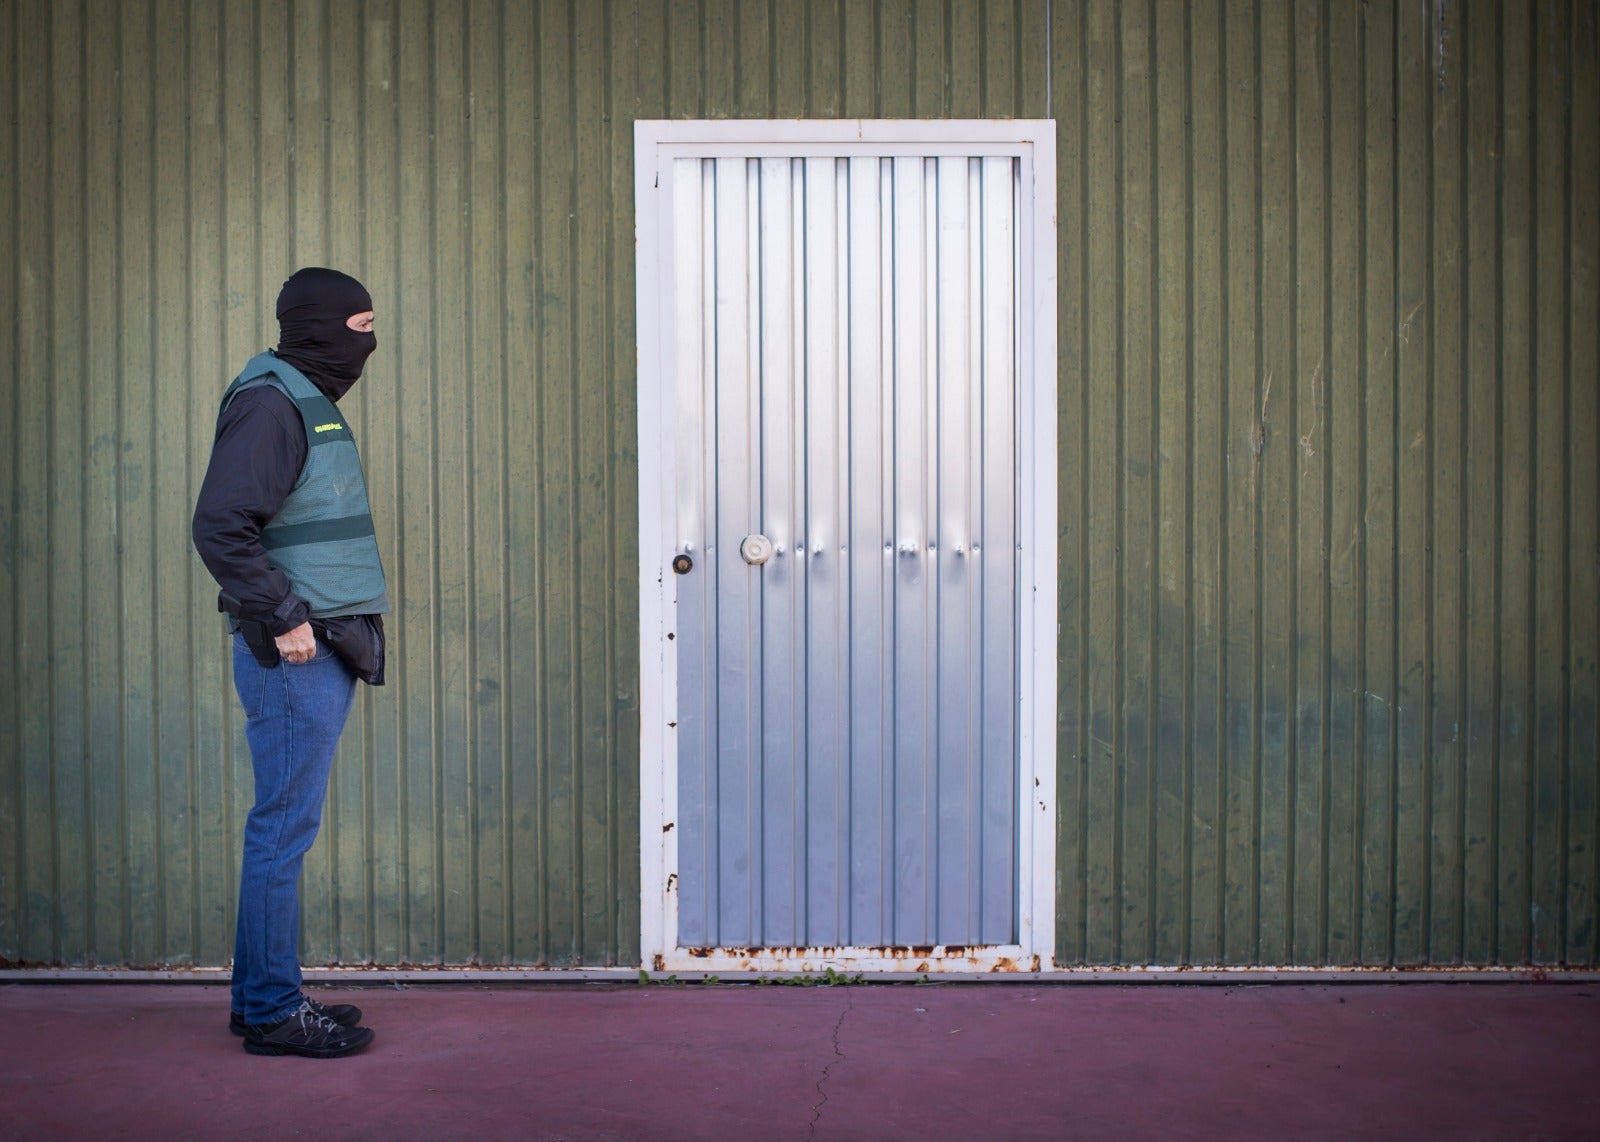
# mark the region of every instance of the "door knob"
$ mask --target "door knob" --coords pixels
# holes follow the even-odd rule
[[[759,534],[753,534],[746,537],[740,544],[740,554],[748,564],[755,566],[762,565],[770,559],[774,552],[774,545],[766,536]]]

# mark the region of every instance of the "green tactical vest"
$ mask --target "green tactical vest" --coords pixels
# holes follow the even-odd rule
[[[261,531],[260,541],[271,563],[287,576],[296,594],[306,601],[314,618],[387,613],[390,606],[362,469],[353,436],[337,408],[303,374],[268,351],[255,356],[224,393],[221,404],[224,410],[241,391],[264,384],[277,388],[293,400],[302,418],[307,438],[307,458],[296,483],[279,511]]]

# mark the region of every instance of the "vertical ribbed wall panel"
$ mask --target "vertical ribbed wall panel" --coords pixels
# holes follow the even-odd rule
[[[1199,0],[1191,4],[1053,4],[1054,108],[1062,132],[1063,561],[1061,958],[1083,963],[1592,964],[1597,960],[1596,678],[1597,364],[1600,156],[1594,4],[1261,4]]]
[[[392,683],[357,702],[305,882],[309,962],[594,964],[637,960],[639,894],[632,119],[1051,116],[1058,120],[1061,426],[1060,958],[1067,963],[1582,963],[1600,962],[1596,716],[1600,646],[1600,103],[1593,0],[1545,4],[1047,0],[570,0],[8,0],[0,5],[0,482],[0,958],[28,963],[225,963],[249,770],[211,585],[186,536],[222,387],[247,356],[273,340],[277,285],[296,264],[333,263],[362,275],[376,296],[380,350],[348,404],[363,449],[396,604]]]

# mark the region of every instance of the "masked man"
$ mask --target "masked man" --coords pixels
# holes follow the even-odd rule
[[[212,454],[192,521],[193,544],[221,588],[220,605],[233,632],[233,670],[253,765],[255,802],[245,825],[233,974],[231,1028],[251,1054],[333,1058],[359,1051],[374,1038],[355,1006],[319,1004],[301,991],[299,881],[304,856],[315,840],[336,746],[351,707],[358,678],[376,686],[383,681],[384,640],[381,615],[390,609],[364,479],[353,435],[335,404],[354,386],[375,346],[371,295],[355,278],[327,268],[304,268],[288,279],[277,300],[280,345],[253,358],[223,394]]]

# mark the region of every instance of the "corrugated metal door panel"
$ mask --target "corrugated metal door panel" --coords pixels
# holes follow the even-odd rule
[[[702,447],[689,452],[674,478],[678,497],[676,513],[682,536],[707,536],[716,512],[706,474],[717,470],[720,455],[706,427],[714,421],[714,345],[708,348],[706,330],[680,331],[674,368],[677,376],[701,378],[701,385],[680,387],[673,431],[681,442],[699,439]],[[672,166],[677,201],[700,203],[700,210],[680,210],[673,215],[673,249],[685,253],[674,260],[674,291],[679,298],[696,298],[703,312],[716,309],[715,272],[705,272],[711,245],[705,241],[706,217],[714,202],[713,194],[702,194],[700,184],[708,176],[709,164],[686,162]],[[677,827],[682,881],[704,885],[707,903],[715,896],[718,830],[709,826],[709,807],[719,800],[712,781],[714,768],[709,765],[683,768]],[[713,678],[718,670],[715,613],[709,592],[684,592],[678,610],[679,664],[687,678]],[[715,711],[710,688],[702,685],[680,693],[679,741],[686,757],[710,757]],[[703,576],[715,576],[714,551],[709,544],[681,543]],[[707,905],[684,905],[685,925],[693,930],[696,923],[703,925]]]
[[[972,475],[982,490],[982,517],[957,542],[968,542],[974,562],[981,556],[984,570],[978,587],[976,643],[982,648],[978,672],[977,714],[982,735],[976,747],[984,759],[1019,756],[1020,748],[1015,676],[1010,670],[1020,657],[1016,590],[1019,508],[1016,481],[1005,478],[1019,463],[1011,439],[1026,430],[1018,421],[1019,367],[1015,345],[1007,333],[1021,325],[1021,241],[1022,189],[1010,163],[990,159],[982,162],[980,192],[984,203],[976,271],[983,288],[974,310],[979,358],[973,408],[982,448]],[[1031,813],[1034,794],[1016,788],[1017,778],[986,759],[977,787],[981,816],[980,838],[973,854],[979,870],[977,926],[982,933],[1016,932],[1019,922],[1017,893],[1013,892],[1017,818],[1024,805]]]
[[[847,370],[856,259],[849,225],[853,164],[821,156],[796,165],[800,176],[797,249],[804,250],[803,275],[797,283],[807,304],[803,330],[804,406],[796,411],[805,429],[799,468],[806,482],[807,524],[804,535],[810,553],[801,642],[824,651],[807,653],[801,687],[806,699],[802,787],[805,794],[804,877],[798,899],[806,937],[831,946],[843,943],[850,934],[854,856],[850,848],[852,767],[850,735],[851,673],[839,668],[852,628],[848,535],[854,480],[851,473],[853,423],[848,412],[854,378]],[[874,227],[860,244],[862,275],[876,281],[882,251]],[[874,166],[867,162],[860,171],[872,183],[877,182]],[[866,495],[871,513],[878,511],[877,497]],[[868,871],[868,888],[875,891],[878,879]]]
[[[882,444],[892,434],[895,351],[887,316],[894,294],[885,278],[893,264],[892,218],[885,211],[892,170],[876,156],[849,159],[845,175],[848,189],[839,203],[848,213],[852,252],[846,256],[849,286],[846,309],[840,318],[851,330],[840,363],[850,380],[844,403],[849,427],[835,439],[844,441],[848,479],[840,481],[838,536],[859,557],[849,562],[839,589],[849,596],[845,619],[855,640],[846,677],[851,692],[843,722],[850,765],[846,796],[855,807],[844,835],[849,851],[847,933],[893,931],[894,869],[890,839],[893,835],[893,771],[888,761],[894,756],[892,622],[894,591],[893,560],[860,557],[878,551],[893,532],[894,502],[890,493],[895,452]],[[818,938],[828,929],[819,923]]]
[[[762,604],[758,580],[745,574],[727,574],[727,565],[737,551],[742,533],[727,530],[749,520],[760,521],[761,468],[759,459],[761,403],[754,382],[760,371],[754,356],[760,352],[755,251],[760,241],[750,241],[759,221],[747,185],[754,172],[744,161],[713,162],[712,209],[706,234],[711,239],[715,322],[711,338],[712,383],[709,424],[715,435],[717,467],[704,478],[711,490],[713,510],[702,546],[716,562],[716,673],[699,682],[713,696],[709,755],[718,797],[707,825],[718,830],[715,917],[725,916],[729,937],[755,942],[763,908],[758,862],[762,837],[762,771],[745,763],[761,756],[762,663],[749,632],[761,630]],[[712,477],[727,473],[727,483]]]
[[[1015,640],[1015,165],[1011,159],[681,159],[672,164],[681,464],[678,524],[682,546],[701,561],[680,583],[679,941],[687,947],[1009,943],[1016,939]],[[740,541],[758,527],[776,551],[757,571],[738,556]]]
[[[794,278],[804,272],[810,236],[796,233],[805,215],[799,182],[804,165],[784,159],[767,159],[744,165],[748,248],[738,254],[751,267],[749,305],[754,343],[750,372],[735,368],[717,376],[719,393],[741,384],[751,387],[754,406],[748,450],[754,497],[718,513],[722,551],[730,552],[737,530],[755,525],[776,542],[780,556],[751,580],[760,614],[755,623],[729,635],[744,642],[755,633],[758,735],[755,753],[724,751],[725,773],[759,758],[754,795],[756,846],[746,852],[758,874],[751,880],[756,893],[747,943],[803,944],[808,804],[805,782],[810,713],[803,683],[812,650],[805,639],[807,577],[804,551],[809,512],[805,465],[808,428],[805,413],[808,371],[803,355],[804,320],[801,309],[812,301]],[[831,290],[814,299],[821,309],[831,305]],[[832,227],[813,237],[825,246]]]
[[[920,572],[931,528],[926,497],[934,493],[932,441],[927,426],[938,401],[929,352],[935,329],[928,311],[936,280],[937,257],[929,255],[938,235],[929,218],[937,203],[923,177],[922,158],[892,159],[886,203],[891,235],[891,272],[884,275],[890,298],[885,317],[893,349],[890,432],[882,444],[892,455],[889,499],[893,506],[885,539],[892,566],[889,700],[893,729],[889,794],[892,832],[886,839],[894,869],[890,928],[876,940],[864,933],[863,943],[935,942],[926,938],[936,890],[937,856],[932,825],[937,788],[927,763],[935,758],[937,699],[929,692],[933,661],[926,639],[936,623],[937,586]]]

